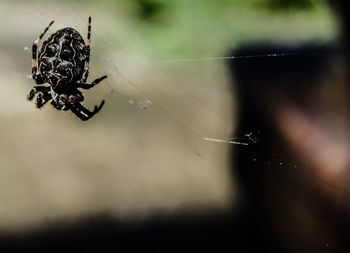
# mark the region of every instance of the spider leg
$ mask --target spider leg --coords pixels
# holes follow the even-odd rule
[[[37,84],[43,83],[43,82],[42,78],[38,78],[37,71],[38,65],[38,61],[37,56],[38,58],[37,51],[37,46],[39,42],[48,30],[50,26],[55,22],[53,21],[50,22],[50,23],[45,29],[34,42],[32,46],[32,75],[33,79],[37,82]]]
[[[38,92],[44,93],[48,93],[50,96],[50,87],[46,86],[36,86],[34,87],[33,87],[27,97],[27,98],[29,101],[33,100],[34,96],[38,94],[40,93]]]
[[[60,106],[54,99],[53,101],[52,99],[51,104],[54,108],[58,110],[62,110],[63,106]]]
[[[86,62],[84,68],[84,72],[81,80],[83,84],[84,83],[85,83],[87,79],[89,74],[89,70],[90,54],[91,35],[91,16],[89,16],[88,25],[87,43],[85,48],[87,57],[86,60]]]
[[[52,99],[51,94],[48,92],[42,93],[44,92],[39,92],[36,98],[36,105],[38,109],[39,107],[39,109],[45,105],[46,103]]]
[[[101,103],[99,106],[95,106],[93,111],[90,111],[81,104],[79,103],[71,103],[69,109],[80,119],[84,121],[88,120],[101,110],[105,102],[103,99]]]
[[[69,110],[69,106],[70,100],[68,96],[69,95],[64,94],[60,94],[54,99],[53,100],[51,104],[58,110],[65,110],[65,111]]]
[[[65,111],[70,110],[71,105],[82,102],[84,99],[82,93],[78,90],[76,90],[74,94],[66,95],[68,94],[61,94],[57,95],[57,97],[53,99],[51,103],[55,109],[56,108],[58,110],[63,110]]]
[[[101,77],[94,80],[91,84],[83,83],[78,83],[79,87],[79,88],[88,89],[92,88],[93,87],[99,83],[106,78],[108,77],[105,75]]]
[[[27,98],[30,102],[36,95],[36,104],[37,108],[40,108],[44,105],[50,100],[52,99],[52,97],[50,91],[50,87],[44,86],[35,86],[35,87],[31,89],[30,93],[28,94]]]

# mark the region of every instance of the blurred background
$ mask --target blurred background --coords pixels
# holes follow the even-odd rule
[[[336,19],[324,0],[224,0],[220,1],[208,0],[197,1],[175,0],[104,0],[46,1],[2,0],[0,4],[0,105],[0,139],[0,231],[15,232],[20,230],[45,226],[55,222],[65,221],[103,212],[122,220],[144,219],[159,214],[170,216],[183,213],[224,212],[231,210],[240,194],[228,160],[230,150],[241,146],[210,140],[215,139],[229,141],[236,126],[237,98],[231,91],[231,78],[228,72],[227,61],[233,49],[246,43],[262,40],[279,42],[291,45],[311,41],[326,43],[333,41],[338,33]],[[57,111],[49,103],[39,111],[26,97],[35,82],[31,78],[31,45],[52,19],[56,21],[47,34],[67,26],[77,29],[86,39],[88,16],[92,16],[92,51],[89,82],[107,73],[108,78],[92,89],[85,92],[85,105],[91,108],[102,100],[106,100],[106,105],[95,117],[83,123],[70,112]],[[233,141],[245,141],[246,136],[237,136]]]

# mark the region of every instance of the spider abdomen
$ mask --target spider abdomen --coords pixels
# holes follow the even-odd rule
[[[85,42],[79,33],[72,28],[64,28],[52,34],[43,44],[38,56],[38,62],[39,70],[45,79],[45,81],[51,85],[54,90],[59,90],[65,87],[61,86],[73,85],[82,78],[86,62],[89,57]]]

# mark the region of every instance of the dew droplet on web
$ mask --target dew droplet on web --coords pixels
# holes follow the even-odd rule
[[[142,109],[143,110],[150,110],[150,105],[151,107],[152,103],[150,100],[141,100],[143,101],[138,101],[137,104],[138,108]]]
[[[134,105],[139,109],[147,111],[150,111],[150,107],[152,104],[153,103],[149,100],[140,100],[136,101],[132,99],[130,99],[129,102],[129,104],[133,104]]]

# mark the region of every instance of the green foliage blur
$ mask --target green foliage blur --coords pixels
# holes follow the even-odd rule
[[[141,18],[146,18],[155,15],[159,14],[162,10],[170,8],[185,7],[189,7],[200,4],[201,5],[205,5],[211,8],[218,9],[222,9],[234,7],[243,8],[241,7],[257,9],[274,11],[297,10],[311,10],[318,7],[326,6],[326,0],[222,0],[218,1],[214,0],[202,0],[198,1],[184,0],[121,0],[118,1],[114,0],[78,0],[85,2],[94,2],[106,4],[111,5],[126,5],[137,10],[137,12]]]
[[[209,0],[201,0],[202,4],[217,8],[225,8],[234,6],[239,7],[257,8],[276,11],[295,10],[309,10],[319,6],[326,5],[325,0],[244,0],[223,0],[219,1]],[[160,12],[165,8],[179,5],[186,4],[186,1],[180,0],[167,1],[165,0],[132,0],[135,4],[139,10],[139,13],[142,18],[146,18],[155,15]],[[187,4],[191,5],[188,0]]]
[[[302,10],[315,8],[317,6],[321,5],[325,5],[325,1],[323,0],[263,0],[261,6],[267,7],[268,9],[275,10]]]
[[[332,13],[328,8],[326,0],[84,0],[75,0],[85,5],[87,3],[119,13],[128,18],[123,28],[126,37],[132,36],[132,41],[139,41],[138,49],[148,54],[150,58],[162,59],[192,57],[208,57],[227,54],[230,48],[247,41],[268,39],[273,40],[297,41],[304,40],[326,40],[334,36],[335,32]],[[116,34],[113,39],[120,40],[120,34]],[[118,29],[122,29],[118,23]]]

